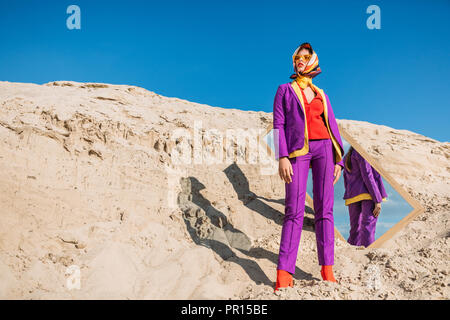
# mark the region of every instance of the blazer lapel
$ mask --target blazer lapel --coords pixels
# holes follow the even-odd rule
[[[300,108],[305,116],[305,120],[306,118],[306,114],[304,109],[304,105],[303,96],[299,89],[298,85],[295,80],[290,83],[290,86],[293,91],[294,91],[294,95],[295,95],[300,106]]]
[[[323,90],[314,85],[313,85],[322,98],[324,109],[324,115],[327,128],[328,131],[335,149],[336,150],[336,154],[335,159],[336,159],[336,163],[342,160],[343,155],[342,155],[339,143],[336,138],[333,134],[331,127],[329,123],[328,112],[328,104],[324,93]]]

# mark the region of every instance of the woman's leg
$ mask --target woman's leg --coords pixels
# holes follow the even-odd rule
[[[312,155],[311,161],[312,165],[313,191],[313,198],[315,217],[315,228],[319,265],[334,265],[334,219],[333,215],[334,195],[334,187],[333,183],[334,175],[334,159],[332,142],[329,138],[324,140],[310,141],[310,151]]]
[[[348,243],[356,246],[360,246],[361,245],[360,240],[360,232],[361,208],[361,201],[357,201],[348,205],[349,214],[350,222],[350,230],[349,234]]]
[[[309,152],[308,154],[290,159],[293,171],[292,182],[289,183],[285,183],[285,214],[282,229],[277,269],[281,270],[285,270],[293,274],[295,273],[295,268],[303,223],[305,204],[305,199],[310,157]]]
[[[362,200],[362,205],[361,203],[362,209],[361,216],[360,229],[360,233],[361,245],[366,247],[375,241],[375,233],[377,218],[373,216],[373,211],[375,207],[375,202],[372,200]]]

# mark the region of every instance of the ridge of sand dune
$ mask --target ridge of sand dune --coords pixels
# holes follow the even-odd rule
[[[426,211],[414,220],[382,249],[358,250],[340,241],[336,243],[336,275],[342,279],[340,285],[321,283],[317,263],[314,232],[305,222],[297,265],[296,286],[273,295],[273,286],[283,209],[284,186],[276,175],[261,175],[259,165],[233,163],[195,164],[179,168],[172,163],[174,149],[185,142],[193,148],[194,140],[189,135],[171,140],[175,129],[191,130],[199,119],[205,148],[213,149],[218,137],[205,132],[213,127],[222,132],[230,128],[266,128],[272,121],[271,113],[225,109],[163,96],[135,86],[58,81],[42,85],[0,81],[0,297],[32,299],[112,298],[129,299],[207,299],[226,298],[237,299],[422,298],[448,299],[449,267],[449,207],[450,143],[437,141],[415,133],[360,121],[342,120],[338,121],[404,188],[425,207]],[[69,290],[67,284],[73,266],[79,269],[81,288]],[[374,273],[380,276],[375,289],[367,283]],[[248,156],[248,148],[240,145],[235,153]]]

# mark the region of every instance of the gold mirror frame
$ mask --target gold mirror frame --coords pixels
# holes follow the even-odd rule
[[[367,160],[372,167],[379,172],[383,179],[385,179],[398,194],[413,208],[412,211],[377,239],[370,245],[366,248],[380,248],[399,231],[402,229],[416,217],[425,211],[421,204],[415,199],[394,180],[381,166],[378,161],[370,156],[345,130],[339,123],[338,126],[341,137],[345,139],[363,158]],[[275,158],[275,155],[273,151],[265,141],[266,136],[268,135],[273,128],[273,124],[271,124],[268,129],[258,140],[266,146],[267,154],[271,157]],[[310,195],[306,192],[306,204],[314,210],[313,204],[313,200]],[[335,237],[343,241],[347,242],[347,241],[338,230],[335,226]],[[340,178],[342,178],[342,173]]]

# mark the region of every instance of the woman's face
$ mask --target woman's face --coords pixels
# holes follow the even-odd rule
[[[306,66],[306,65],[308,61],[304,61],[303,59],[297,59],[295,62],[296,67],[298,72],[302,72],[305,70]],[[297,53],[297,55],[303,55],[310,54],[308,50],[304,48]]]

